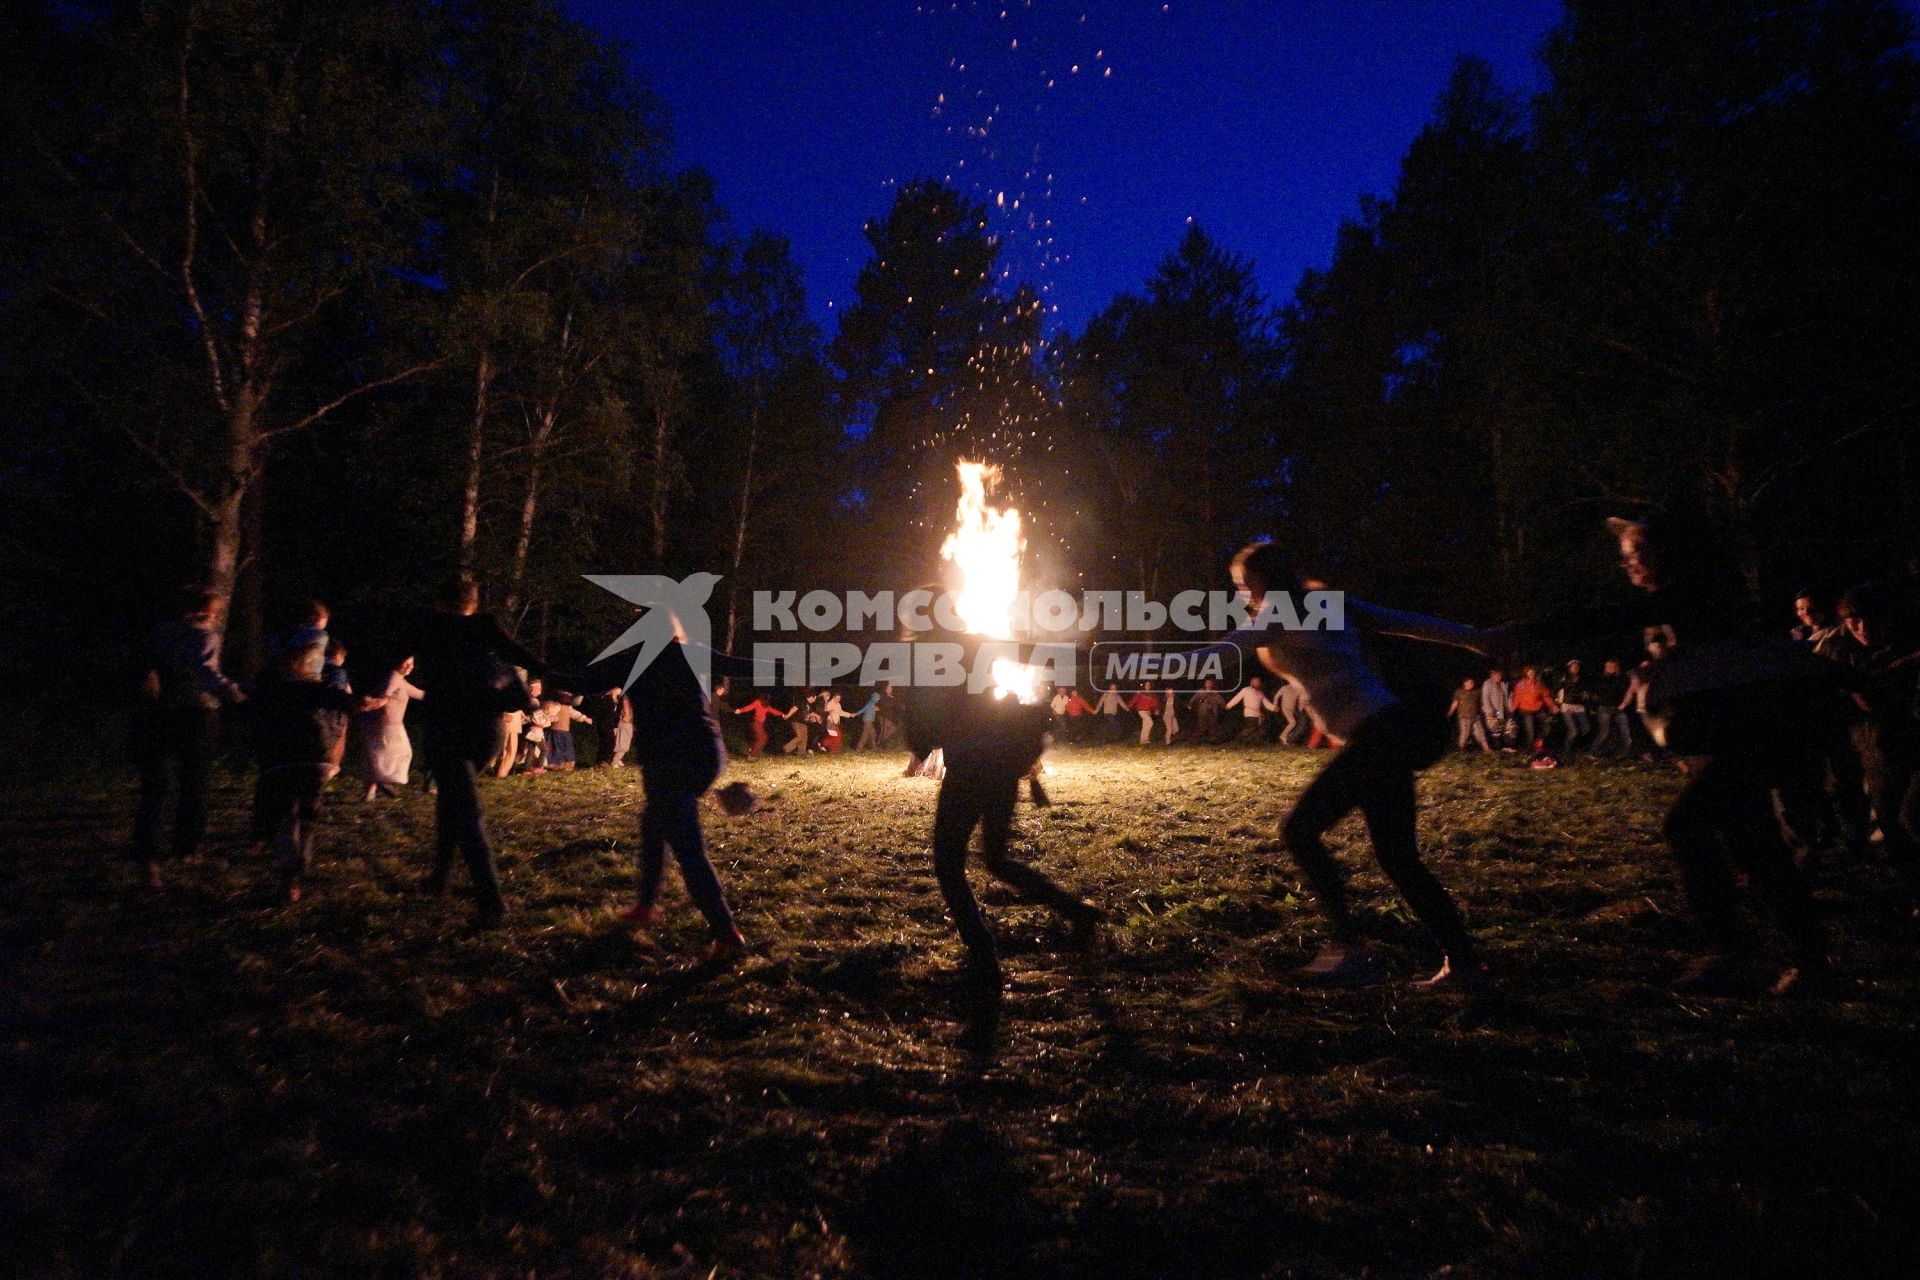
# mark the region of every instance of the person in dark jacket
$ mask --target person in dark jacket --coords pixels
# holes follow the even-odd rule
[[[478,612],[479,587],[471,577],[460,576],[442,588],[434,610],[414,618],[405,648],[415,656],[415,683],[422,689],[421,714],[427,766],[436,783],[436,847],[433,865],[422,887],[433,896],[444,893],[456,853],[465,861],[477,899],[475,927],[494,928],[503,918],[504,905],[477,787],[478,771],[495,753],[498,720],[505,711],[530,709],[530,693],[514,668],[527,669],[561,690],[573,684],[509,637],[492,617]]]
[[[339,767],[332,758],[337,723],[350,714],[384,707],[386,698],[358,697],[324,677],[321,666],[328,646],[319,641],[302,648],[284,647],[248,702],[259,777],[255,795],[254,829],[271,832],[275,868],[280,878],[282,897],[290,904],[300,900],[303,878],[310,868],[314,827],[322,791]]]
[[[148,642],[142,705],[135,719],[133,754],[141,780],[131,852],[132,859],[143,864],[150,887],[162,887],[160,830],[170,792],[177,792],[170,852],[175,859],[192,856],[204,836],[207,822],[206,790],[219,732],[220,707],[245,700],[240,688],[221,671],[221,640],[214,628],[225,598],[205,588],[183,590],[179,616],[156,627]]]
[[[1789,946],[1789,964],[1771,984],[1777,994],[1816,992],[1832,984],[1824,930],[1773,812],[1772,792],[1805,774],[1805,755],[1817,739],[1806,727],[1833,714],[1839,695],[1808,654],[1787,642],[1763,640],[1751,620],[1739,579],[1702,522],[1664,513],[1641,520],[1609,520],[1626,578],[1638,593],[1629,603],[1577,621],[1581,633],[1649,628],[1660,642],[1637,690],[1642,717],[1657,742],[1685,759],[1689,780],[1666,817],[1665,836],[1681,871],[1688,903],[1707,948],[1677,981],[1678,988],[1705,994],[1732,994],[1746,988],[1753,942],[1740,923],[1734,872],[1737,865],[1768,908]]]
[[[1030,706],[987,690],[972,694],[962,686],[917,688],[907,706],[905,729],[909,746],[918,759],[942,749],[945,769],[936,803],[932,841],[936,880],[968,954],[967,975],[995,989],[1003,982],[994,934],[968,883],[965,868],[975,827],[982,833],[981,861],[988,872],[1027,899],[1050,907],[1069,923],[1077,946],[1089,941],[1104,914],[1030,865],[1010,857],[1009,846],[1020,781],[1028,776],[1042,754],[1050,710],[1045,703]]]
[[[625,679],[625,693],[633,709],[634,753],[641,768],[645,798],[640,821],[638,900],[620,915],[628,923],[648,927],[658,920],[657,901],[668,848],[672,850],[689,897],[705,917],[712,935],[707,960],[718,964],[738,957],[747,947],[707,853],[698,803],[726,767],[724,739],[708,693],[694,671],[683,639],[676,638],[639,672],[627,671],[628,662],[621,654],[604,659],[590,670],[590,681]],[[712,672],[746,677],[757,670],[752,663],[706,649],[700,655]],[[609,693],[621,687],[609,683]]]

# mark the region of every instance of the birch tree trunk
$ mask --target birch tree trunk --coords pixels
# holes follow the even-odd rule
[[[737,633],[739,580],[750,524],[758,435],[761,412],[756,394],[754,406],[751,411],[741,487],[739,509],[734,535],[728,582],[727,621],[723,649],[732,652]]]
[[[548,406],[540,411],[529,447],[530,451],[527,485],[522,499],[509,573],[509,589],[503,610],[516,631],[523,608],[528,564],[534,527],[537,519],[544,455],[553,435],[558,415],[556,407]]]
[[[483,349],[476,364],[473,413],[469,428],[459,541],[459,563],[462,570],[471,573],[477,566],[478,515],[484,466],[485,426],[489,411],[494,370],[490,349]]]
[[[652,481],[649,496],[650,534],[650,564],[655,572],[662,572],[665,566],[670,488],[670,477],[668,467],[668,446],[670,435],[670,416],[664,407],[655,406],[654,413]]]

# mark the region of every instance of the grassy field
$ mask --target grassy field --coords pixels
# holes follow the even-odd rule
[[[410,896],[432,833],[430,800],[330,807],[307,901],[276,909],[264,867],[241,852],[243,780],[223,782],[210,850],[151,895],[116,858],[130,817],[129,789],[11,794],[0,822],[0,1275],[774,1276],[1909,1276],[1920,1257],[1915,932],[1879,867],[1830,858],[1815,868],[1857,994],[1826,1003],[1681,1000],[1666,989],[1688,938],[1676,882],[1659,849],[1658,814],[1677,781],[1651,766],[1577,767],[1542,775],[1505,761],[1449,760],[1422,789],[1428,854],[1513,982],[1497,997],[1425,996],[1408,983],[1434,960],[1363,860],[1357,822],[1335,832],[1396,964],[1396,980],[1361,992],[1302,992],[1282,980],[1316,945],[1315,919],[1273,832],[1316,760],[1302,751],[1114,748],[1056,754],[1050,810],[1022,808],[1021,833],[1040,864],[1114,913],[1105,948],[1076,954],[1047,914],[985,891],[1003,935],[1011,988],[998,1006],[967,999],[925,849],[935,786],[897,777],[900,756],[735,764],[768,802],[750,818],[707,817],[715,857],[756,951],[731,971],[696,966],[703,930],[669,871],[668,923],[645,942],[612,920],[631,893],[639,782],[633,771],[508,780],[486,790],[510,905],[507,929],[471,937],[466,903]]]

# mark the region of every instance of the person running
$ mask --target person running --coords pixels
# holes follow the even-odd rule
[[[1490,984],[1491,976],[1450,894],[1422,863],[1418,842],[1415,776],[1445,753],[1443,705],[1436,697],[1431,706],[1406,702],[1380,675],[1372,649],[1375,635],[1400,636],[1483,652],[1492,646],[1489,633],[1437,619],[1382,608],[1346,595],[1343,627],[1298,631],[1260,620],[1270,592],[1301,590],[1304,580],[1273,542],[1255,542],[1232,560],[1233,582],[1246,601],[1254,620],[1213,647],[1256,658],[1277,676],[1298,681],[1307,692],[1316,728],[1342,744],[1302,793],[1281,826],[1282,840],[1309,881],[1332,936],[1296,976],[1311,984],[1351,984],[1371,979],[1379,971],[1350,909],[1344,874],[1324,843],[1325,832],[1357,808],[1365,819],[1377,862],[1442,953],[1440,968],[1422,984],[1430,988],[1474,988]]]
[[[491,616],[479,612],[480,591],[476,580],[462,575],[447,582],[438,593],[433,610],[413,618],[406,648],[415,656],[427,766],[436,786],[436,842],[433,862],[421,888],[432,897],[444,894],[456,855],[465,862],[476,896],[475,928],[486,929],[500,925],[505,908],[477,787],[478,773],[497,750],[501,716],[514,707],[527,711],[532,696],[519,670],[533,671],[556,683],[565,682],[550,667],[505,634]]]
[[[1470,742],[1477,742],[1483,753],[1492,752],[1482,717],[1480,692],[1477,682],[1469,675],[1455,691],[1448,711],[1457,723],[1456,751],[1463,752],[1467,750]]]
[[[150,888],[163,887],[160,835],[170,792],[175,803],[169,851],[174,860],[192,856],[206,833],[207,817],[206,795],[213,756],[219,737],[221,706],[244,701],[242,690],[221,671],[221,638],[215,628],[226,598],[211,590],[193,588],[182,591],[179,615],[155,628],[148,641],[142,704],[136,716],[132,751],[139,774],[139,797],[130,854],[141,865]]]
[[[693,668],[676,618],[676,638],[639,672],[620,672],[625,657],[618,653],[595,665],[588,679],[622,679],[635,711],[635,754],[640,766],[645,797],[640,820],[639,878],[635,902],[619,914],[627,924],[648,928],[657,922],[659,893],[667,850],[671,849],[688,895],[705,919],[710,932],[708,963],[728,963],[748,948],[708,855],[700,817],[699,801],[726,768],[725,742],[710,699]],[[758,670],[753,663],[711,650],[702,654],[712,673],[751,676]]]
[[[1104,914],[1028,864],[1011,857],[1010,843],[1020,781],[1030,775],[1044,750],[1049,710],[1043,703],[1029,706],[987,690],[971,693],[963,686],[916,688],[905,727],[912,750],[922,758],[942,753],[945,769],[936,803],[932,843],[936,880],[967,953],[965,977],[997,991],[1004,981],[994,934],[968,883],[966,869],[974,829],[981,830],[981,862],[987,871],[1028,900],[1048,906],[1068,922],[1075,946],[1089,942]],[[975,638],[943,636],[973,646]]]
[[[1642,718],[1657,743],[1686,759],[1687,782],[1665,818],[1664,831],[1705,949],[1676,981],[1676,988],[1703,994],[1731,994],[1748,989],[1754,941],[1741,921],[1735,879],[1736,866],[1767,907],[1788,945],[1788,964],[1771,984],[1776,994],[1824,991],[1834,984],[1826,936],[1773,810],[1772,790],[1804,774],[1804,757],[1818,742],[1806,727],[1830,715],[1838,694],[1810,653],[1788,640],[1764,640],[1749,618],[1741,581],[1704,522],[1664,512],[1643,520],[1611,519],[1607,526],[1619,549],[1621,566],[1637,597],[1625,606],[1572,617],[1559,624],[1589,635],[1639,626],[1650,636],[1649,659],[1635,690]]]
[[[770,741],[765,721],[770,717],[785,719],[785,714],[776,708],[762,696],[757,696],[751,701],[733,710],[735,715],[751,715],[751,741],[747,757],[749,761],[757,760],[765,750]]]

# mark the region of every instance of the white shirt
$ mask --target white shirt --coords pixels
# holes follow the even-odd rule
[[[1264,711],[1270,711],[1276,709],[1273,700],[1262,690],[1249,684],[1240,690],[1226,703],[1228,709],[1238,706],[1242,708],[1243,715],[1247,720],[1258,719]]]

